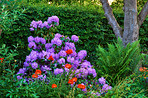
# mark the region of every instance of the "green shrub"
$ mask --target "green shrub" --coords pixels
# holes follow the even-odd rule
[[[7,69],[10,70],[14,70],[14,66],[13,66],[10,64],[16,62],[14,58],[14,57],[18,56],[18,52],[16,50],[18,47],[18,45],[16,46],[12,45],[15,47],[15,50],[12,50],[11,51],[10,47],[7,47],[4,43],[1,48],[0,46],[0,58],[4,58],[1,64],[1,61],[0,64],[0,72],[1,74],[5,74]]]
[[[20,46],[17,51],[19,52],[19,56],[16,57],[16,59],[20,59],[21,61],[25,61],[25,56],[29,54],[28,50],[27,52],[27,47],[28,43],[26,39],[31,35],[35,37],[36,35],[29,30],[31,21],[34,20],[36,21],[41,20],[46,21],[49,16],[50,18],[53,14],[54,15],[58,16],[60,20],[60,24],[57,28],[53,33],[57,33],[57,32],[61,34],[70,36],[74,34],[80,36],[80,43],[76,45],[77,51],[84,49],[88,51],[88,55],[90,56],[85,58],[91,62],[92,62],[92,65],[96,65],[96,62],[94,61],[96,57],[96,51],[97,45],[100,45],[107,49],[107,43],[113,43],[113,40],[116,40],[115,34],[114,34],[112,29],[107,20],[101,7],[90,7],[92,6],[85,7],[77,5],[69,6],[54,6],[46,4],[35,5],[26,3],[22,4],[17,10],[26,9],[24,13],[25,15],[18,18],[12,26],[13,30],[9,31],[14,33],[8,34],[6,35],[2,34],[2,38],[4,38],[0,40],[0,43],[4,43],[8,45],[13,49],[12,44],[15,45],[18,43]],[[148,49],[146,47],[148,46],[147,43],[148,43],[147,39],[146,39],[148,35],[145,33],[148,31],[147,26],[148,18],[146,18],[146,20],[142,26],[141,26],[139,39],[141,40],[140,43],[141,46],[144,52]],[[117,20],[121,26],[122,27],[123,27],[123,23],[124,17],[123,12],[117,12],[115,13],[114,13]]]

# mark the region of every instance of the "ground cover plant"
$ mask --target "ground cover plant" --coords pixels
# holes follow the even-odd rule
[[[58,17],[54,16],[49,17],[47,21],[43,22],[40,20],[32,21],[30,28],[32,34],[37,35],[28,37],[28,49],[30,53],[28,56],[27,54],[23,67],[14,59],[17,55],[18,51],[14,51],[20,46],[15,46],[15,50],[8,49],[6,44],[0,50],[0,69],[2,74],[0,77],[0,95],[7,97],[28,97],[32,98],[45,97],[54,97],[63,98],[63,97],[67,98],[71,97],[75,98],[91,98],[104,97],[106,98],[113,97],[117,98],[122,97],[139,97],[143,96],[145,98],[147,97],[147,68],[142,67],[136,72],[129,76],[128,79],[124,79],[125,78],[124,74],[119,76],[122,78],[122,81],[115,80],[113,81],[117,83],[110,82],[111,80],[104,77],[107,76],[106,71],[103,71],[103,68],[99,68],[100,63],[96,68],[95,64],[93,67],[90,62],[85,59],[88,52],[84,50],[81,50],[77,52],[76,51],[75,43],[79,44],[79,40],[82,36],[71,35],[73,36],[67,36],[57,33],[54,34],[52,30],[56,29],[58,27],[59,23]],[[110,61],[115,61],[110,58],[114,57],[112,54],[117,54],[116,49],[114,52],[110,51],[112,53],[103,58],[110,60],[105,63],[109,65],[105,65],[107,71],[111,69],[106,66],[113,65]],[[147,55],[143,54],[144,65],[147,65]],[[134,54],[133,50],[138,48],[133,48],[129,47],[129,52]],[[132,61],[130,64],[126,64],[126,66],[133,65]],[[123,72],[127,72],[129,71],[124,69]],[[125,67],[122,65],[121,63],[120,68]],[[102,70],[103,76],[99,72]],[[125,61],[129,62],[127,57]],[[118,61],[113,63],[118,64]],[[97,54],[99,55],[102,53],[100,52]],[[109,46],[113,48],[110,44]],[[64,55],[66,51],[66,56]],[[61,53],[61,49],[63,50]],[[99,69],[100,71],[96,71]],[[115,73],[112,74],[116,75]],[[26,46],[27,48],[27,43]],[[121,46],[119,49],[120,50]],[[127,56],[122,56],[125,57]],[[15,69],[20,69],[18,70]]]

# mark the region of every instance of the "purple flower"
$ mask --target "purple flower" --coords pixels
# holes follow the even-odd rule
[[[70,49],[76,50],[75,45],[74,43],[67,43],[69,42],[65,43]]]
[[[43,59],[43,53],[41,52],[39,53],[38,54],[39,59]]]
[[[31,64],[31,65],[33,69],[39,68],[38,67],[38,63],[34,62]]]
[[[54,48],[50,48],[52,49],[48,49],[47,52],[54,53],[55,52]]]
[[[55,39],[54,37],[51,41],[52,44],[56,44],[57,46],[61,46],[62,44],[62,40],[60,40],[60,39],[55,37]]]
[[[74,63],[74,65],[79,65],[79,61],[77,60],[75,60]]]
[[[29,42],[28,47],[31,48],[36,49],[37,46],[36,45],[34,42]]]
[[[96,94],[97,96],[101,96],[100,93],[97,92]]]
[[[55,37],[59,38],[63,36],[62,35],[58,33],[57,34],[56,32]]]
[[[86,68],[88,68],[88,65],[90,68],[90,65],[91,67],[90,62],[83,62],[81,67]]]
[[[47,21],[46,20],[43,24],[43,27],[46,27],[48,30],[50,27]]]
[[[26,70],[26,68],[21,68],[21,70],[20,68],[18,73],[20,74],[24,74]]]
[[[48,71],[52,70],[49,66],[48,68],[46,64],[45,66],[42,66],[42,68],[44,71],[48,70]]]
[[[61,64],[65,63],[65,59],[63,58],[62,58],[58,60],[58,63]]]
[[[26,61],[31,61],[31,56],[26,56],[26,57],[25,61],[28,62]]]
[[[78,69],[76,69],[75,74],[77,75],[74,75],[78,78],[82,77],[81,76],[81,73],[78,73],[81,71]]]
[[[78,57],[81,59],[85,58],[87,55],[87,54],[86,50],[82,50],[78,52]]]
[[[34,37],[36,38],[34,39],[36,43],[39,43],[40,41],[40,37],[36,36],[38,37]]]
[[[62,40],[58,39],[60,40],[57,40],[56,44],[57,46],[61,46],[62,44]]]
[[[46,40],[44,38],[40,38],[40,40],[42,44],[46,44]]]
[[[67,54],[66,53],[64,50],[61,50],[58,54],[60,55],[58,56],[66,57]]]
[[[24,67],[28,67],[30,65],[26,62],[24,62]]]
[[[38,53],[39,52],[35,51],[32,50],[30,54],[31,59],[31,63],[32,62],[37,59],[38,55]]]
[[[50,25],[52,22],[52,17],[48,17],[47,23],[48,22]]]
[[[37,22],[39,28],[43,28],[43,25],[41,20]]]
[[[52,47],[53,44],[49,43],[45,44],[45,46],[46,50]]]
[[[30,31],[34,31],[34,28],[30,28]]]
[[[56,16],[52,16],[52,21],[55,22],[59,23],[59,18]]]
[[[69,43],[70,39],[69,37],[68,37],[64,38],[68,40]]]
[[[77,42],[79,40],[78,36],[74,35],[72,35],[71,38],[72,41]]]
[[[18,81],[20,79],[22,79],[22,76],[17,76]]]
[[[44,75],[38,75],[38,79],[42,80],[40,81],[44,80],[45,82],[46,76],[47,75],[42,76]]]
[[[30,25],[31,26],[35,28],[37,28],[37,22],[33,20]]]
[[[82,77],[84,77],[82,78],[87,77],[88,74],[88,70],[84,69],[86,68],[80,68],[80,70],[78,71],[82,72]]]
[[[111,90],[112,87],[107,84],[104,84],[102,88],[102,91],[107,91],[109,88]]]
[[[104,77],[102,77],[98,79],[99,83],[101,84],[105,84],[106,80],[105,81]]]
[[[65,76],[68,75],[69,71],[69,69],[68,68],[64,68],[67,73]]]
[[[74,63],[74,59],[75,60],[73,56],[72,59],[69,55],[67,58],[67,62]]]
[[[93,74],[94,79],[97,75],[97,73],[93,73]]]
[[[43,59],[44,58],[49,55],[47,51],[42,50],[43,55]]]
[[[58,27],[59,23],[59,18],[56,16],[51,16],[53,17],[48,17],[47,23],[48,22],[50,25],[52,22],[56,22]]]
[[[73,88],[73,87],[75,83],[75,81],[72,85],[71,83],[71,88]]]
[[[88,70],[89,74],[94,74],[95,77],[96,73],[95,69],[90,68],[86,69]]]
[[[58,60],[60,56],[58,56],[60,55],[56,53],[54,56],[55,60]]]
[[[28,42],[30,42],[34,41],[34,38],[31,36],[28,37]]]
[[[77,56],[77,54],[73,49],[73,53],[71,54],[70,55],[70,56],[75,57]]]
[[[56,75],[60,73],[63,73],[63,69],[58,69],[57,67],[54,71],[55,76]]]
[[[85,87],[86,88],[81,90],[86,93],[87,92],[87,88]],[[84,83],[80,83],[83,85],[84,85]]]
[[[64,50],[67,51],[69,49],[71,49],[66,45],[65,44]]]

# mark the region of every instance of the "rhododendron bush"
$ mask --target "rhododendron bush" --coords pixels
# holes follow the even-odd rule
[[[58,33],[55,34],[50,34],[50,36],[52,39],[48,42],[42,37],[36,36],[38,37],[34,37],[32,36],[28,37],[28,46],[30,49],[31,53],[27,56],[26,57],[23,68],[19,69],[18,75],[17,78],[18,80],[21,79],[25,78],[27,83],[29,84],[29,81],[33,81],[36,79],[50,83],[50,80],[47,79],[48,75],[46,74],[52,72],[54,75],[58,75],[58,74],[62,75],[65,71],[66,75],[64,76],[69,75],[70,81],[66,81],[70,84],[72,84],[77,81],[77,77],[79,79],[88,81],[90,78],[88,77],[95,78],[97,75],[96,71],[93,67],[89,61],[85,60],[85,58],[87,55],[87,51],[85,50],[80,50],[77,54],[76,51],[75,43],[79,41],[79,37],[75,35],[72,35],[71,38],[68,37],[60,34]],[[33,31],[38,29],[39,28],[43,30],[49,29],[52,27],[58,26],[59,24],[59,20],[57,16],[51,16],[53,17],[49,17],[48,20],[43,23],[42,24],[42,21],[35,22],[37,21],[32,21],[30,30]],[[105,80],[103,77],[98,79],[98,82],[95,83],[103,86],[102,89],[102,91],[106,91],[112,87],[107,84],[105,84]],[[85,92],[87,87],[85,87],[86,83],[78,84],[78,87],[83,89]],[[53,84],[52,87],[53,88],[57,87],[56,84]],[[69,74],[69,73],[71,69],[71,73]]]

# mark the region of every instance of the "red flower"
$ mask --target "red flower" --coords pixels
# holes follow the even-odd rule
[[[68,83],[71,84],[73,84],[73,80],[69,79]]]
[[[79,84],[78,83],[78,88],[83,89],[85,89],[85,85]]]
[[[68,54],[72,54],[73,53],[72,49],[70,49],[65,52]]]
[[[69,69],[73,66],[69,64],[66,64],[65,67]]]
[[[52,60],[53,62],[54,58],[52,56],[52,54],[48,59],[48,60]]]
[[[77,78],[75,77],[71,79],[73,80],[71,81],[76,82],[77,80]]]
[[[1,62],[1,64],[4,58],[0,58]]]
[[[37,78],[39,76],[37,74],[33,74],[32,77],[33,78]]]
[[[41,75],[41,70],[36,70],[35,74],[40,75]]]
[[[52,84],[52,88],[56,88],[58,86],[56,84]]]

